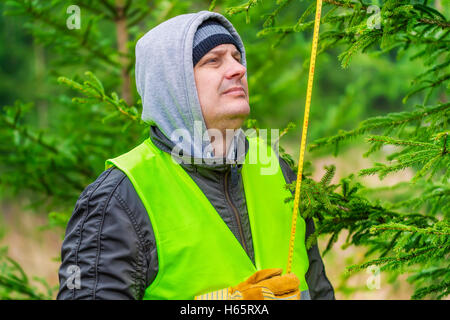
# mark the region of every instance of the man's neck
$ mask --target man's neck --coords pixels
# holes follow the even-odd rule
[[[227,129],[221,131],[221,135],[218,137],[214,136],[214,138],[213,142],[211,142],[214,152],[214,157],[217,158],[225,158],[230,150],[230,146],[233,141],[234,136],[236,131],[235,129]]]

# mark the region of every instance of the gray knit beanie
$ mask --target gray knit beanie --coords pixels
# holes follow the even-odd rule
[[[195,66],[202,57],[212,49],[217,46],[223,44],[234,44],[236,48],[240,51],[239,46],[236,41],[227,29],[219,22],[215,19],[208,19],[201,24],[198,28],[194,36],[193,47],[193,66]]]

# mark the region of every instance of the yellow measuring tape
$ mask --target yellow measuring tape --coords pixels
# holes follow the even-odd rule
[[[291,268],[295,237],[296,227],[301,186],[304,156],[304,153],[306,142],[308,123],[309,114],[311,98],[317,51],[317,46],[319,34],[320,19],[322,4],[322,0],[317,0],[313,39],[311,53],[309,73],[307,88],[305,108],[302,136],[300,151],[300,155],[298,163],[298,169],[294,203],[292,219],[292,225],[289,249],[287,269],[286,273],[291,273]]]

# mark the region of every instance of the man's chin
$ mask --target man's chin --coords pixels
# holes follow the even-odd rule
[[[228,119],[227,123],[226,128],[235,130],[241,128],[248,115],[248,113],[243,113],[241,114],[235,114]]]
[[[245,120],[245,119],[250,113],[250,108],[248,104],[244,104],[240,105],[229,106],[229,118],[232,119],[241,119]]]

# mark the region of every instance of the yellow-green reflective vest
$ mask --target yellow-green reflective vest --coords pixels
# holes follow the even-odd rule
[[[255,266],[239,242],[202,191],[180,165],[173,161],[171,155],[158,149],[149,138],[134,149],[118,157],[106,161],[106,167],[116,166],[128,176],[148,213],[154,231],[157,249],[159,270],[155,279],[145,291],[144,299],[193,299],[197,295],[217,290],[240,283],[257,271],[268,268],[281,268],[286,271],[291,224],[292,202],[286,204],[284,200],[292,194],[284,188],[285,181],[277,158],[271,147],[258,138],[249,138],[249,148],[245,162],[242,167],[242,176],[254,249]],[[305,221],[299,216],[297,227],[292,270],[300,280],[300,291],[309,290],[304,276],[309,265],[305,243]],[[260,169],[270,167],[270,162],[249,164],[249,156],[253,148],[266,147],[271,161],[276,161],[278,168],[276,174],[262,175]]]

